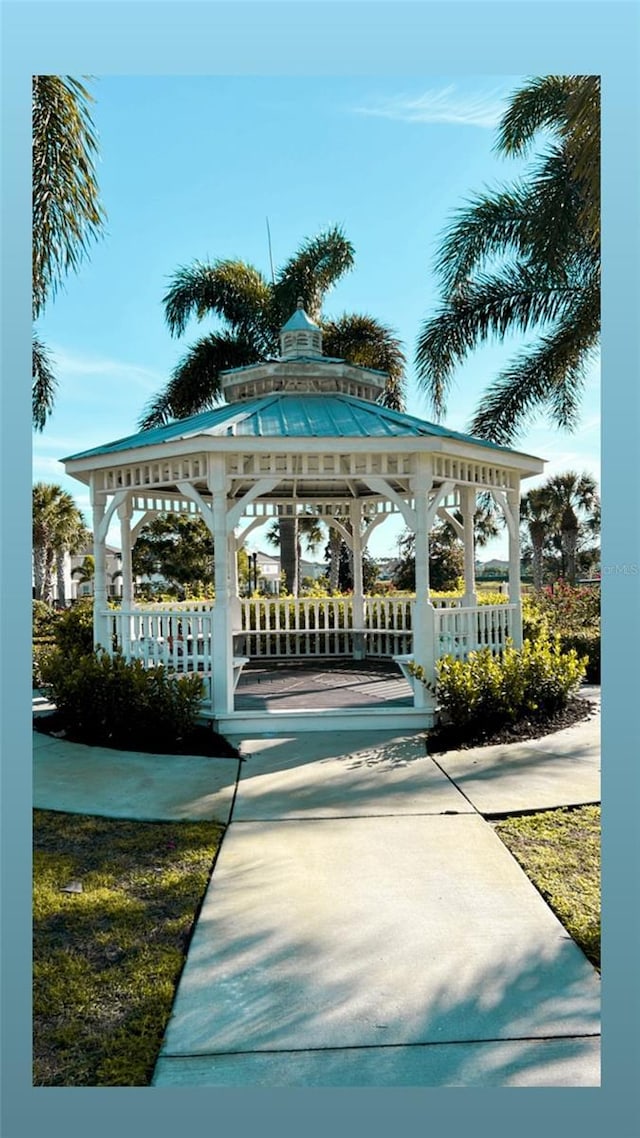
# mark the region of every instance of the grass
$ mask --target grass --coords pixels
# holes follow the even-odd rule
[[[34,1061],[33,1082],[35,1086],[149,1086],[191,933],[224,831],[215,823],[157,823],[131,822],[37,810],[34,814]],[[60,891],[71,881],[81,881],[83,892],[69,893]]]
[[[600,969],[600,830],[601,812],[599,806],[584,806],[579,808],[551,810],[528,816],[509,818],[494,825],[497,833],[569,933],[595,967]]]
[[[35,810],[34,821],[34,1086],[149,1086],[188,945],[224,830],[216,823],[153,823],[131,822]],[[549,811],[494,823],[497,833],[590,961],[600,967],[600,808],[595,806]],[[81,881],[82,893],[60,892],[71,881]]]

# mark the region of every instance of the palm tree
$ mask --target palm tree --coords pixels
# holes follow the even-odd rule
[[[500,126],[497,149],[505,154],[524,155],[541,129],[552,130],[556,139],[536,161],[532,172],[520,183],[489,195],[479,195],[456,215],[439,251],[436,268],[444,290],[441,310],[423,325],[416,355],[418,379],[430,396],[437,417],[445,412],[445,398],[456,366],[477,345],[492,336],[536,331],[538,340],[517,355],[482,397],[471,423],[471,433],[508,446],[534,413],[547,409],[557,426],[572,430],[578,422],[585,368],[598,346],[600,325],[599,184],[599,78],[595,76],[549,76],[531,81],[515,94]]]
[[[32,98],[33,243],[32,248],[32,303],[34,320],[41,315],[48,300],[52,299],[67,273],[78,270],[92,240],[97,237],[106,218],[100,202],[95,170],[98,143],[89,108],[93,98],[85,86],[71,76],[39,75],[33,77]],[[53,406],[56,382],[50,359],[40,339],[34,336],[32,397],[34,426],[41,431]]]
[[[354,249],[337,225],[304,242],[269,282],[258,269],[242,261],[220,260],[209,263],[198,262],[178,269],[164,298],[165,316],[172,335],[182,335],[192,315],[199,320],[214,314],[221,323],[220,329],[196,341],[177,364],[165,389],[149,403],[139,423],[143,430],[205,410],[221,401],[220,373],[224,370],[278,357],[280,330],[301,298],[306,312],[322,326],[324,354],[346,359],[349,363],[386,370],[389,378],[382,402],[396,410],[402,407],[405,358],[399,342],[389,328],[370,316],[345,314],[333,321],[322,317],[322,304],[328,292],[354,264]],[[280,519],[281,559],[288,591],[295,591],[296,519]]]
[[[322,522],[314,515],[308,514],[297,515],[294,519],[280,519],[272,524],[267,531],[267,540],[270,545],[281,548],[281,570],[284,575],[287,591],[296,596],[299,588],[299,569],[302,553],[301,538],[304,538],[306,551],[313,553],[324,536],[324,530]],[[285,564],[282,554],[282,520],[293,522],[292,530],[295,536],[295,557]]]
[[[95,577],[95,559],[93,555],[89,554],[84,556],[82,564],[71,570],[71,576],[77,579],[78,584],[83,584],[93,582]]]
[[[544,484],[544,493],[559,536],[563,562],[563,570],[570,585],[575,585],[576,575],[576,556],[581,532],[586,528],[594,530],[599,522],[600,505],[596,482],[591,475],[584,473],[580,475],[574,471],[569,471],[552,477]]]
[[[554,520],[550,507],[548,496],[545,489],[541,487],[530,491],[521,497],[520,514],[521,522],[526,525],[531,543],[533,557],[532,562],[533,584],[535,590],[541,590],[543,582],[543,564],[544,550],[554,531]]]
[[[50,604],[52,593],[52,577],[54,565],[57,565],[58,589],[58,602],[65,603],[64,576],[64,556],[66,552],[77,551],[91,538],[82,516],[71,495],[58,486],[39,482],[32,487],[32,527],[35,597]]]

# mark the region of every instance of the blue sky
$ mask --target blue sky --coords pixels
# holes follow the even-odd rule
[[[521,76],[437,76],[417,78],[99,77],[90,85],[95,98],[93,117],[100,139],[99,184],[108,219],[105,232],[76,276],[69,277],[39,323],[39,330],[53,353],[60,382],[55,410],[43,433],[34,435],[33,479],[60,483],[71,492],[89,519],[86,488],[65,476],[60,457],[134,432],[147,400],[162,387],[185,348],[214,324],[192,321],[180,340],[169,337],[161,301],[174,270],[197,259],[242,258],[269,274],[268,216],[275,266],[285,261],[304,239],[337,222],[356,248],[356,266],[326,299],[326,315],[365,311],[390,325],[403,341],[408,361],[408,412],[432,419],[429,402],[416,386],[413,361],[420,324],[437,308],[439,293],[432,267],[439,238],[453,213],[481,190],[513,181],[528,165],[495,154],[495,129],[506,99],[523,81]],[[573,468],[600,476],[599,368],[595,362],[588,376],[581,426],[575,434],[562,433],[540,418],[518,439],[517,448],[548,460],[546,474]],[[483,346],[458,367],[444,422],[453,428],[465,430],[478,398],[521,341]],[[393,520],[376,530],[370,548],[374,556],[393,555],[402,524]],[[480,557],[506,557],[505,535],[481,552]],[[265,547],[259,530],[249,539],[252,547]],[[117,528],[109,539],[119,545]]]

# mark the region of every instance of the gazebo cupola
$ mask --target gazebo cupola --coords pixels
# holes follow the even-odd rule
[[[296,310],[286,323],[282,326],[280,334],[280,343],[281,349],[280,356],[281,360],[290,360],[302,357],[318,358],[322,356],[322,330],[309,316],[304,309],[303,300],[298,298]]]

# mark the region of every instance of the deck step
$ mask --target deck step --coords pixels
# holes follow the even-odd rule
[[[216,730],[222,734],[246,731],[279,735],[285,735],[291,732],[363,731],[377,728],[381,730],[398,729],[426,729],[434,725],[434,712],[426,708],[401,708],[322,709],[314,708],[305,708],[276,711],[238,711],[214,718]]]

